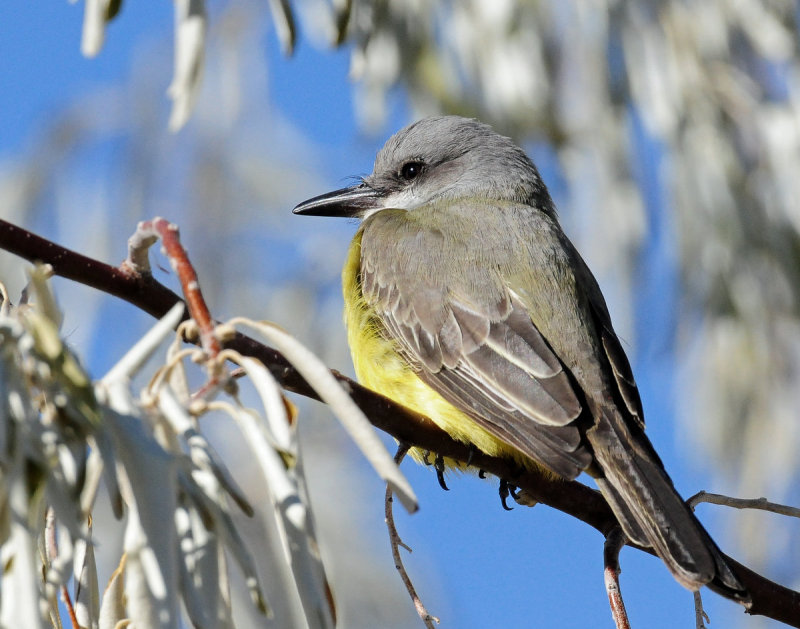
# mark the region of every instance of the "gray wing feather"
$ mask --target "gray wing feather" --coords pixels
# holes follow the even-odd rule
[[[603,295],[594,277],[584,261],[570,244],[574,265],[578,276],[588,298],[591,310],[594,317],[601,340],[603,349],[612,371],[618,391],[629,413],[628,419],[637,425],[639,429],[644,429],[644,415],[638,389],[629,362],[618,338],[613,330],[609,313]]]
[[[578,430],[571,426],[547,426],[539,424],[518,411],[504,408],[508,404],[485,388],[482,382],[467,369],[443,370],[435,375],[425,371],[420,373],[421,378],[444,398],[463,410],[488,431],[560,476],[569,479],[574,478],[591,463],[591,453],[583,447]]]
[[[513,406],[541,424],[557,426],[563,426],[572,422],[580,412],[581,408],[573,392],[567,376],[562,372],[548,378],[539,378],[532,375],[531,371],[522,367],[516,359],[509,359],[508,347],[497,350],[486,342],[470,354],[465,355],[464,360],[471,370],[482,377],[486,387],[496,392]],[[492,327],[505,328],[502,324],[493,323]]]
[[[603,347],[612,369],[619,392],[631,417],[638,425],[640,429],[644,429],[644,416],[641,401],[629,362],[616,335],[603,328],[601,335]]]

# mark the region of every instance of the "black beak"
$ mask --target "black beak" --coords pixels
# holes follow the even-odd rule
[[[297,205],[293,210],[294,214],[314,216],[339,217],[360,217],[367,211],[380,208],[381,194],[363,183],[357,185],[337,190],[307,200]]]

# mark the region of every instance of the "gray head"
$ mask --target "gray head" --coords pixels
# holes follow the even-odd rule
[[[297,214],[365,217],[373,212],[388,208],[410,210],[435,200],[465,198],[484,198],[520,202],[551,212],[552,203],[534,165],[524,152],[509,139],[496,133],[487,125],[476,120],[453,116],[424,118],[404,128],[391,137],[377,155],[373,173],[363,179],[361,184],[316,197],[300,204],[293,210]]]

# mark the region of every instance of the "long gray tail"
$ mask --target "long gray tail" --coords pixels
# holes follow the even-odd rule
[[[652,548],[665,563],[678,582],[694,592],[705,584],[743,602],[749,600],[749,595],[731,570],[720,550],[677,492],[653,448],[643,433],[633,435],[615,410],[604,410],[603,419],[586,434],[594,449],[595,458],[605,476],[595,480],[618,519],[626,535],[635,543]]]

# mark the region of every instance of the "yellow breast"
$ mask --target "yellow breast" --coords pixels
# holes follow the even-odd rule
[[[429,418],[455,439],[475,446],[480,450],[492,456],[510,456],[528,468],[532,462],[516,450],[492,435],[423,382],[401,355],[396,341],[386,338],[379,314],[364,297],[360,284],[361,233],[360,229],[350,246],[342,274],[344,301],[344,316],[352,358],[357,376],[361,384]],[[413,449],[410,453],[415,460],[422,461],[423,457],[420,451]],[[455,461],[445,460],[449,466],[459,465]]]

